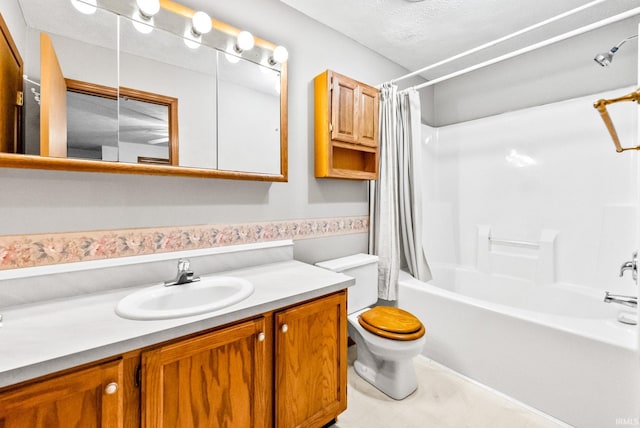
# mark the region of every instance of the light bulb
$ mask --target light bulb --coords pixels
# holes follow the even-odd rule
[[[136,0],[137,5],[141,14],[145,17],[150,18],[159,12],[160,8],[160,4],[159,0]]]
[[[197,36],[210,32],[212,28],[212,23],[211,19],[207,13],[199,11],[193,15],[192,20],[192,32]]]
[[[246,50],[250,50],[254,47],[255,43],[254,37],[250,32],[246,31],[241,31],[237,37],[237,41],[235,47],[236,52],[240,53]]]
[[[95,13],[97,9],[97,4],[96,0],[70,0],[75,9],[84,14],[89,15]]]
[[[200,46],[202,39],[200,35],[195,35],[193,31],[188,29],[186,29],[184,35],[184,39],[183,39],[186,46],[192,49],[196,49]]]
[[[153,18],[145,17],[141,12],[137,11],[133,13],[132,22],[135,29],[139,32],[143,34],[148,34],[153,31],[154,25]]]
[[[287,61],[288,57],[288,53],[287,49],[283,46],[277,46],[274,50],[272,55],[269,59],[269,64],[274,65],[277,63],[282,63]]]

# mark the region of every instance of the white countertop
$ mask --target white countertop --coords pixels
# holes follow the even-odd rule
[[[213,312],[187,317],[164,320],[148,321],[129,320],[119,317],[114,310],[116,302],[138,288],[130,288],[51,301],[7,309],[2,312],[3,320],[0,330],[0,387],[6,386],[54,372],[137,349],[267,312],[346,288],[355,281],[350,277],[296,261],[286,261],[231,271],[220,272],[215,275],[237,276],[251,281],[255,287],[253,294],[241,302]]]

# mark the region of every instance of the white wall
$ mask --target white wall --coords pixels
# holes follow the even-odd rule
[[[636,84],[637,54],[637,43],[634,39],[621,47],[610,67],[604,68],[592,60],[598,52],[606,52],[620,41],[637,33],[638,17],[633,17],[566,40],[436,85],[434,90],[433,101],[436,106],[432,121],[424,122],[433,126],[442,126],[534,106],[541,105],[621,87]],[[454,70],[477,64],[477,57],[472,56],[467,60],[451,63]],[[496,57],[516,49],[508,44],[486,52]]]
[[[313,169],[313,78],[328,68],[374,85],[406,73],[404,69],[346,37],[334,32],[284,5],[277,0],[218,2],[204,0],[183,2],[197,9],[205,10],[218,19],[251,32],[257,36],[286,46],[290,53],[288,74],[289,114],[289,181],[285,183],[252,182],[224,180],[27,170],[0,168],[0,234],[39,233],[215,223],[360,215],[368,215],[367,184],[359,181],[315,179]],[[323,245],[331,247],[330,253],[338,256],[354,250],[366,250],[366,236],[362,234],[321,240]],[[312,261],[314,254],[328,255],[312,241],[300,242],[300,246],[306,246],[305,258]]]
[[[431,262],[459,264],[476,267],[477,225],[490,225],[495,238],[538,242],[542,229],[558,230],[555,259],[557,280],[630,294],[636,291],[630,278],[618,279],[618,270],[621,263],[629,259],[635,246],[637,189],[637,152],[617,153],[603,123],[592,105],[596,99],[616,97],[632,91],[634,86],[605,92],[439,128],[424,127],[424,142],[427,227],[425,237]],[[627,103],[611,106],[610,111],[624,147],[635,145],[637,140],[636,106]]]

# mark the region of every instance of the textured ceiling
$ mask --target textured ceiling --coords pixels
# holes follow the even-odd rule
[[[412,71],[423,67],[550,18],[556,15],[591,2],[583,0],[431,0],[413,2],[402,0],[282,0],[282,2],[345,35]],[[640,6],[640,0],[607,0],[587,10],[531,33],[449,66],[427,73],[426,78],[433,78],[456,69],[514,50],[633,8]]]

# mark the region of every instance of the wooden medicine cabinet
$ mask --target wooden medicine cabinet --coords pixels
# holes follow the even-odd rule
[[[315,103],[315,176],[321,178],[337,178],[363,180],[374,180],[378,178],[379,151],[378,129],[379,119],[379,90],[373,87],[334,72],[327,70],[316,77],[314,81]]]

